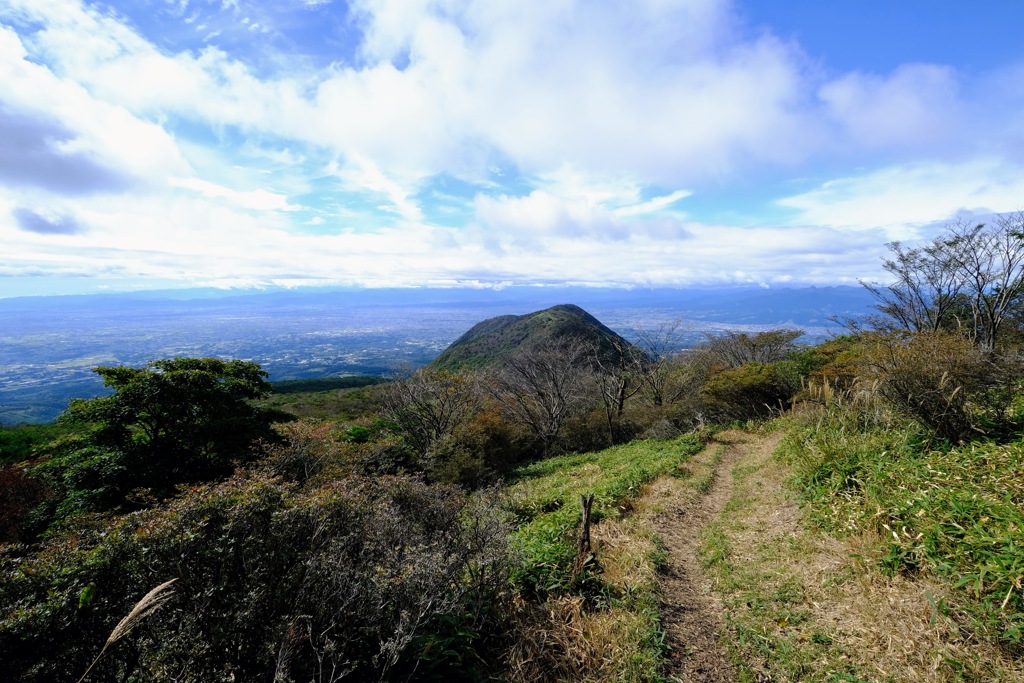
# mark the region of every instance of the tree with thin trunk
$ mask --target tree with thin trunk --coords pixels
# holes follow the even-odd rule
[[[770,364],[783,360],[797,348],[793,342],[804,334],[802,330],[784,329],[777,329],[754,334],[735,332],[728,332],[718,335],[709,335],[702,347],[702,352],[716,364],[728,368],[738,368],[750,363]]]
[[[596,344],[592,345],[590,352],[596,371],[595,380],[605,413],[609,444],[613,445],[615,441],[615,423],[622,417],[626,402],[638,393],[643,387],[644,370],[649,360],[640,348],[619,337],[609,340],[612,346],[613,352],[609,353]]]
[[[921,247],[909,249],[899,242],[891,242],[887,246],[893,256],[883,262],[883,267],[894,279],[887,284],[860,282],[877,301],[874,307],[878,314],[868,316],[866,322],[875,329],[890,332],[901,330],[917,332],[935,332],[959,325],[962,321],[957,314],[963,303],[962,298],[965,284],[959,273],[949,244],[941,238]]]
[[[1024,211],[998,216],[992,225],[979,224],[974,226],[961,220],[949,227],[944,243],[956,276],[962,283],[968,299],[973,322],[969,335],[977,346],[988,351],[994,350],[1000,333],[1006,320],[1020,301],[1024,288]]]
[[[550,340],[540,343],[529,351],[513,355],[494,376],[492,391],[511,418],[526,426],[538,438],[545,456],[553,451],[566,420],[582,411],[590,402],[589,384],[591,375],[589,345],[581,339],[570,338],[558,341]]]
[[[420,457],[427,457],[438,443],[453,432],[457,426],[467,421],[476,409],[479,396],[475,378],[472,374],[429,368],[423,368],[402,379],[387,384],[381,390],[384,414],[392,423],[401,436]]]
[[[855,329],[864,327],[888,333],[910,332],[919,333],[956,332],[971,340],[978,348],[994,351],[1007,323],[1020,307],[1024,292],[1024,212],[998,215],[990,225],[959,220],[947,226],[944,233],[923,246],[908,249],[897,241],[887,245],[893,256],[883,262],[883,268],[894,278],[887,284],[861,282],[877,301],[874,307],[877,313],[855,320],[843,321]]]
[[[681,318],[670,322],[664,322],[654,327],[638,330],[637,345],[647,357],[643,359],[641,379],[644,393],[651,404],[656,407],[660,407],[673,401],[678,395],[681,388],[672,382],[675,370],[673,362],[683,347],[683,341],[687,330]]]

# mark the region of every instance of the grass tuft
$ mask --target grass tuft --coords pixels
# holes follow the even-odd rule
[[[591,493],[595,496],[592,515],[593,523],[618,519],[628,513],[633,499],[639,496],[645,484],[662,475],[683,474],[681,466],[702,448],[702,442],[695,435],[686,435],[670,440],[644,440],[591,453],[567,455],[543,460],[520,469],[510,492],[512,510],[519,522],[515,537],[524,559],[516,578],[526,589],[541,596],[568,588],[569,571],[575,554],[574,534],[581,521],[580,495]]]
[[[174,578],[155,587],[138,601],[128,615],[123,618],[112,631],[100,652],[87,669],[77,683],[81,683],[100,660],[106,652],[108,648],[129,634],[141,621],[164,605],[175,592],[169,588],[178,578]]]
[[[870,533],[876,540],[871,551],[875,561],[888,574],[933,574],[945,580],[964,600],[964,607],[971,615],[967,626],[981,638],[999,643],[1010,655],[1024,655],[1024,443],[972,443],[958,448],[928,448],[921,443],[912,427],[850,432],[826,423],[795,428],[785,443],[784,456],[795,468],[796,482],[815,520],[825,529],[846,537]]]
[[[633,514],[633,504],[651,480],[665,475],[687,477],[686,464],[703,446],[700,436],[689,435],[666,441],[656,440],[640,441],[594,453],[568,455],[535,463],[520,470],[511,490],[512,507],[520,526],[514,534],[524,560],[516,577],[523,592],[512,613],[514,643],[506,658],[509,678],[515,681],[549,680],[658,682],[664,647],[658,600],[658,569],[667,563],[667,553],[643,515]],[[592,540],[602,571],[575,593],[568,583],[581,516],[579,494],[594,493]]]

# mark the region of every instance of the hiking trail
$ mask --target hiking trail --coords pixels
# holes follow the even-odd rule
[[[658,511],[653,518],[653,526],[668,552],[667,567],[661,578],[662,618],[669,650],[670,678],[677,681],[731,682],[737,680],[737,673],[719,642],[719,635],[723,630],[723,608],[712,592],[698,556],[701,534],[708,525],[719,518],[733,492],[733,469],[738,463],[751,459],[760,461],[771,456],[781,435],[752,434],[736,430],[719,433],[690,463],[691,469],[701,471],[701,477],[691,476],[690,481],[702,479],[706,485],[695,487],[665,478],[654,483],[647,496],[656,502]]]

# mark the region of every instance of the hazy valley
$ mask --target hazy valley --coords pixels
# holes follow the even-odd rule
[[[478,321],[497,315],[517,314],[561,303],[576,302],[629,339],[640,329],[684,318],[689,344],[700,340],[706,331],[794,326],[805,330],[807,342],[822,341],[830,332],[829,316],[863,312],[871,302],[862,288],[849,287],[790,289],[656,290],[630,291],[558,287],[493,290],[384,290],[236,293],[194,290],[130,294],[0,299],[0,424],[52,421],[74,397],[92,397],[104,391],[92,368],[101,365],[140,365],[152,359],[180,356],[239,358],[258,362],[270,373],[271,381],[355,374],[385,375],[405,365],[418,366],[431,361],[452,341]]]

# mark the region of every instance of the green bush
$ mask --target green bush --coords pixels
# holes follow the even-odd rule
[[[1012,428],[1008,407],[1017,393],[1022,372],[1017,355],[980,350],[969,340],[958,334],[940,332],[873,336],[861,363],[862,373],[861,380],[906,415],[918,421],[940,438],[956,443],[981,435],[986,431],[1006,431]]]
[[[93,369],[115,393],[104,397],[73,401],[60,421],[76,431],[48,446],[49,458],[33,470],[64,496],[57,507],[58,520],[82,512],[144,507],[158,499],[173,495],[178,485],[215,480],[228,476],[238,464],[256,457],[252,447],[257,440],[274,442],[278,437],[271,424],[279,415],[251,403],[270,391],[265,372],[256,363],[205,358],[175,358],[150,362],[145,368],[101,367]]]
[[[704,385],[701,392],[707,409],[713,420],[723,421],[764,418],[785,409],[789,400],[793,394],[793,388],[773,365],[754,362],[739,367],[722,371],[712,376]]]
[[[161,612],[111,648],[94,670],[95,680],[335,680],[346,672],[350,681],[406,680],[415,673],[431,670],[450,679],[468,678],[480,660],[473,655],[480,641],[500,629],[511,564],[505,526],[493,500],[481,495],[468,499],[454,487],[432,487],[410,478],[350,479],[306,490],[267,476],[235,477],[221,484],[195,488],[166,507],[119,517],[103,531],[65,535],[33,555],[0,554],[0,651],[4,652],[4,676],[9,680],[34,681],[77,680],[117,623],[148,589],[176,577],[175,594]]]
[[[42,481],[25,476],[24,467],[17,465],[9,464],[0,466],[0,544],[13,543],[32,538],[37,530],[33,528],[32,512],[48,497],[49,493]]]
[[[38,424],[32,425],[22,424],[10,426],[0,425],[0,465],[7,463],[17,463],[35,457],[39,448],[65,434],[68,430],[64,425],[56,424]]]

